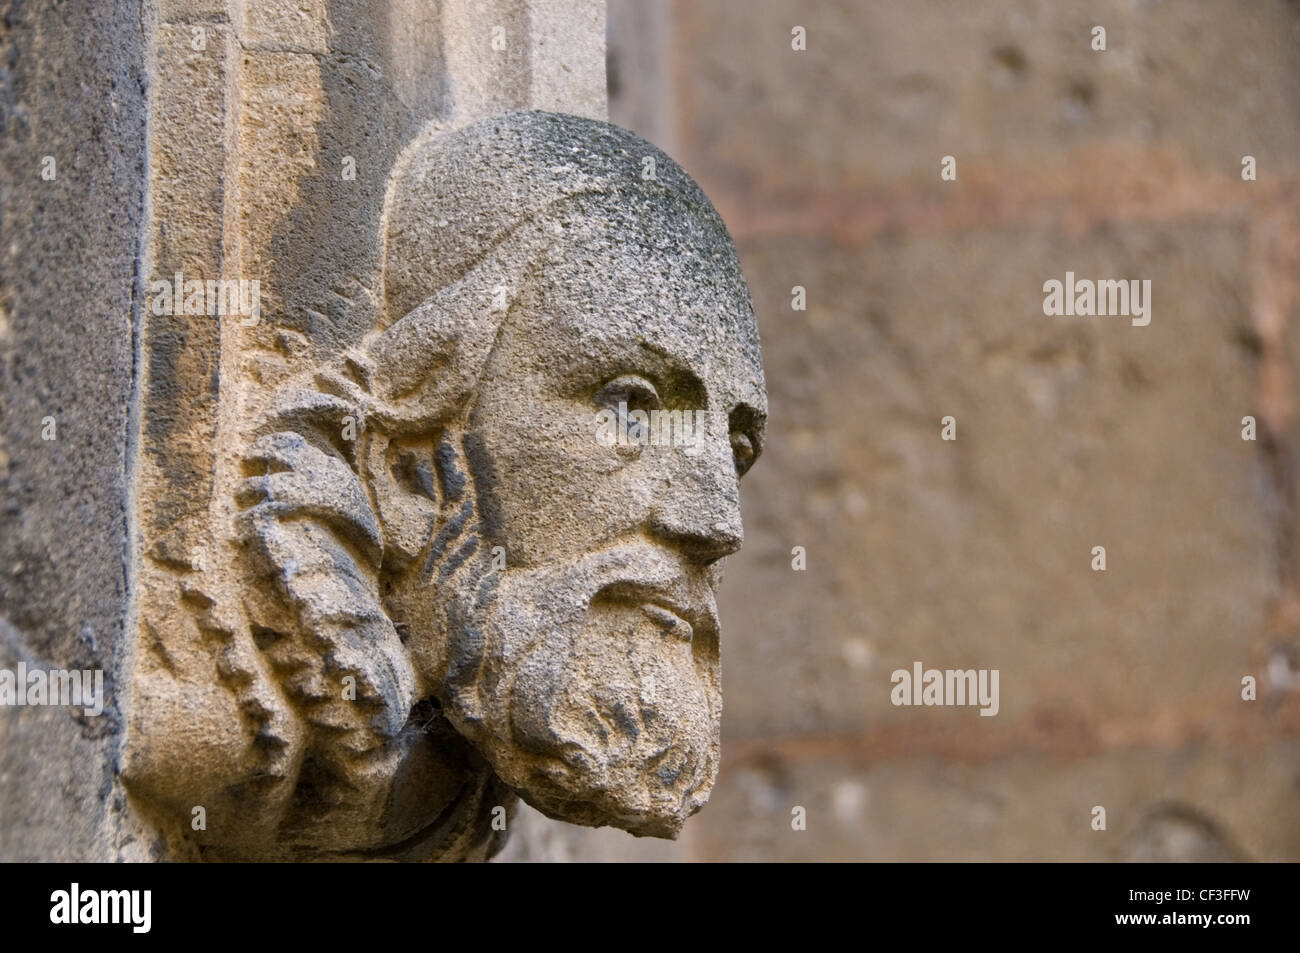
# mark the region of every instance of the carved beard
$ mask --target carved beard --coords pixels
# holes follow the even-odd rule
[[[613,825],[638,835],[675,838],[686,819],[706,803],[717,773],[721,704],[713,570],[687,567],[674,553],[640,538],[566,562],[531,568],[494,570],[473,518],[473,500],[461,505],[462,535],[443,546],[431,565],[437,613],[450,646],[449,667],[440,700],[449,719],[486,757],[499,777],[537,809],[554,818],[591,826]],[[645,605],[650,601],[693,607],[693,626],[668,612]]]

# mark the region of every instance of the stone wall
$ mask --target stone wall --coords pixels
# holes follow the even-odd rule
[[[671,848],[625,841],[622,855],[702,860],[1300,858],[1300,647],[1295,492],[1296,275],[1300,273],[1300,10],[1294,3],[1138,2],[719,2],[650,4],[610,3],[611,118],[663,143],[714,199],[737,239],[760,319],[772,411],[766,453],[745,483],[746,547],[731,560],[722,592],[725,708],[722,775],[711,803]],[[892,706],[890,674],[919,660],[928,667],[1000,669],[1000,712]],[[1042,284],[1069,271],[1090,278],[1151,278],[1152,322],[1044,316]],[[608,856],[617,849],[607,840],[571,847],[572,856]],[[791,571],[791,547],[807,548],[807,571]],[[957,418],[957,440],[941,440],[943,416]],[[1241,439],[1245,415],[1258,419],[1258,440]],[[1256,157],[1257,180],[1242,180],[1242,156]],[[1257,679],[1258,700],[1241,700],[1245,675]],[[1107,548],[1107,570],[1091,569],[1095,545]],[[794,285],[806,288],[807,311],[792,310]],[[1107,50],[1091,49],[1095,25],[1106,27]],[[807,830],[792,830],[793,807],[806,808]],[[1107,830],[1093,830],[1093,807],[1106,807]],[[793,27],[806,29],[806,51],[791,49]],[[956,180],[939,175],[947,155],[956,158]]]

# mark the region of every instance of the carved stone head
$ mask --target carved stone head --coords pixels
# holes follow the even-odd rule
[[[259,658],[279,691],[281,711],[256,711],[268,755],[267,784],[245,792],[258,841],[224,845],[235,856],[331,856],[457,859],[491,855],[517,794],[550,817],[585,825],[614,825],[639,835],[672,837],[709,796],[719,762],[720,640],[715,596],[725,557],[742,545],[739,481],[761,450],[767,406],[757,329],[745,282],[728,231],[698,186],[667,156],[627,131],[594,120],[519,111],[418,140],[405,152],[391,180],[385,215],[384,318],[359,347],[284,388],[248,443],[233,526],[247,570],[244,612]]]

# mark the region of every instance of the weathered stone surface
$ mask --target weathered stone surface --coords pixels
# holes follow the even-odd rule
[[[143,201],[144,73],[138,3],[3,4],[0,15],[0,368],[0,668],[12,670],[22,660],[35,667],[105,670],[107,707],[97,719],[70,708],[0,708],[0,858],[8,860],[111,859],[134,837],[117,774],[129,658],[122,638],[130,619],[131,554],[129,545],[133,427],[131,407],[139,323],[135,268]],[[44,178],[45,157],[51,157],[53,178]]]

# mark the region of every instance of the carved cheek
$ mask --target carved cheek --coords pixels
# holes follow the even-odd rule
[[[489,524],[507,550],[524,563],[535,564],[585,552],[627,534],[645,517],[653,487],[649,474],[597,439],[594,410],[586,404],[566,399],[536,399],[530,404],[499,394],[481,402],[472,424],[476,460],[470,461]]]

